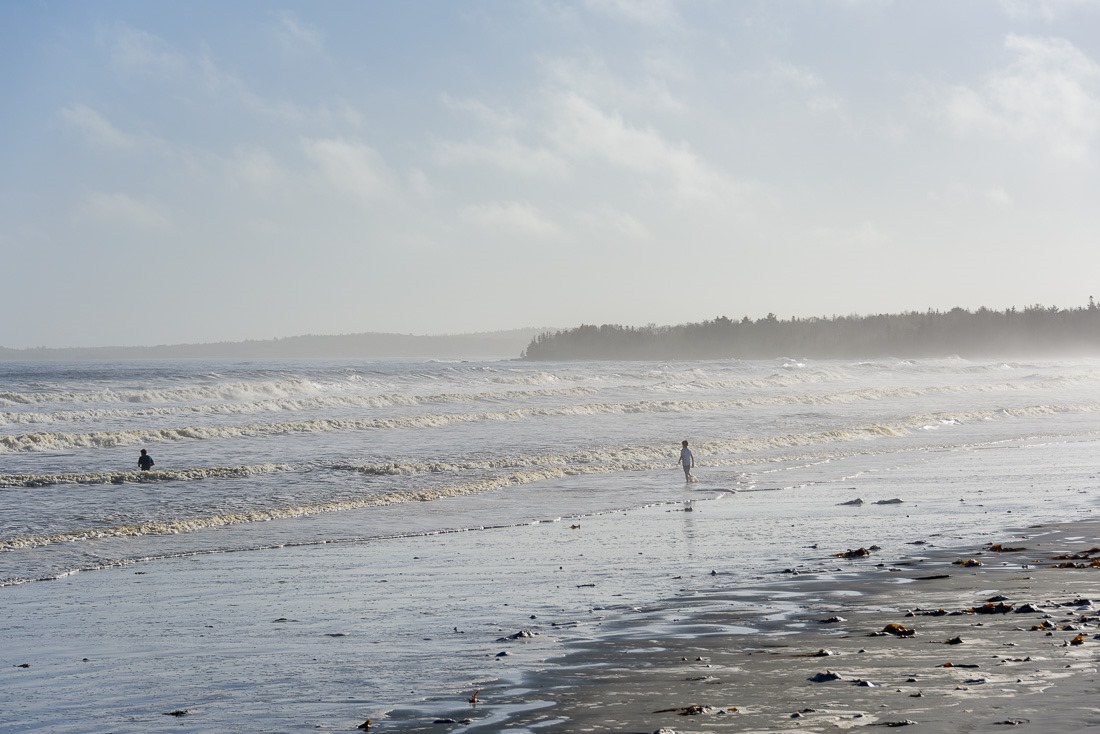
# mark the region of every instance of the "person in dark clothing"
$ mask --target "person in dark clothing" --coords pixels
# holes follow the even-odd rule
[[[138,461],[138,465],[142,471],[148,471],[155,464],[152,458],[145,449],[141,449]]]

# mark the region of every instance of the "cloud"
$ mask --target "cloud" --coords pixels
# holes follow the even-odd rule
[[[119,74],[131,77],[143,77],[178,85],[177,92],[197,87],[216,97],[239,103],[256,114],[298,126],[309,124],[329,124],[337,115],[342,121],[355,125],[359,114],[344,101],[338,101],[335,114],[325,106],[312,109],[286,100],[271,100],[257,93],[241,78],[221,69],[207,50],[192,54],[181,53],[160,37],[128,26],[119,25],[99,29],[97,36],[99,44],[108,48],[111,67]],[[276,41],[284,50],[299,54],[303,51],[324,54],[323,35],[312,27],[297,20],[291,12],[280,13],[275,31]]]
[[[949,185],[942,191],[934,191],[927,194],[930,202],[964,208],[969,210],[980,207],[1001,210],[1009,210],[1014,202],[1013,197],[1001,186],[992,186],[983,188],[957,182]]]
[[[123,132],[112,124],[92,108],[80,104],[76,104],[61,110],[61,117],[66,123],[80,131],[88,142],[94,146],[107,148],[124,149],[131,149],[137,147],[139,141],[136,137]]]
[[[470,98],[459,99],[445,93],[440,96],[440,100],[444,107],[450,110],[470,115],[479,121],[501,130],[513,130],[520,126],[520,118],[509,111],[497,109],[479,100]]]
[[[227,172],[231,181],[247,188],[256,189],[262,189],[283,184],[287,179],[287,175],[283,168],[269,151],[261,148],[243,147],[238,147],[231,158],[226,163]]]
[[[775,81],[789,87],[793,87],[801,94],[808,109],[815,115],[833,114],[842,117],[844,107],[842,99],[829,91],[824,83],[818,75],[804,68],[788,63],[779,63],[774,65],[772,72],[772,76]]]
[[[1100,127],[1100,65],[1065,39],[1008,35],[1004,47],[1016,57],[1008,66],[989,75],[976,87],[956,86],[945,92],[940,112],[950,128],[959,136],[988,136],[1013,142],[1031,142],[1041,145],[1057,155],[1068,158],[1079,158],[1089,151]]]
[[[677,63],[667,58],[650,58],[645,61],[645,67],[650,73],[630,83],[625,83],[608,69],[602,61],[596,60],[581,61],[569,58],[558,58],[543,62],[543,70],[549,87],[558,89],[560,93],[571,93],[587,99],[599,99],[607,106],[651,112],[656,110],[680,114],[688,108],[670,89],[667,79],[672,78],[674,82],[680,77],[691,75],[678,67]]]
[[[307,156],[316,166],[325,180],[336,189],[365,203],[372,203],[388,196],[393,190],[392,178],[382,157],[372,148],[364,144],[337,139],[304,139],[301,144]]]
[[[832,252],[843,251],[860,251],[875,250],[892,242],[892,238],[888,234],[884,233],[878,224],[870,219],[849,226],[837,228],[831,227],[819,227],[814,229],[811,234],[817,242],[827,248]]]
[[[276,40],[285,52],[294,53],[306,52],[317,53],[324,52],[324,35],[320,30],[299,20],[293,12],[283,10],[279,15],[278,23],[274,31]]]
[[[684,200],[737,199],[746,192],[746,188],[727,178],[700,160],[686,143],[672,143],[665,140],[654,128],[631,126],[618,114],[606,113],[590,101],[573,93],[558,98],[551,137],[563,153],[577,159],[602,160],[626,171],[648,175],[670,186],[676,196]]]
[[[105,223],[139,229],[167,229],[171,222],[164,208],[154,202],[138,200],[124,193],[93,192],[85,197],[83,201],[78,205],[77,212],[79,216]]]
[[[465,207],[461,212],[463,219],[479,227],[504,235],[546,237],[557,234],[559,230],[557,226],[541,214],[537,208],[527,202],[497,202],[493,203]]]
[[[568,173],[568,166],[565,160],[551,150],[528,147],[512,138],[502,138],[489,143],[461,142],[439,142],[436,147],[436,158],[442,165],[486,164],[511,173],[516,173],[526,176],[552,178],[564,178]]]
[[[187,71],[189,64],[185,56],[172,49],[169,44],[159,37],[144,31],[123,25],[100,28],[97,34],[100,43],[108,47],[111,66],[119,73],[127,76],[160,78],[177,76]]]
[[[585,6],[592,11],[615,19],[643,26],[664,29],[678,25],[680,21],[680,16],[672,0],[585,0]]]
[[[632,215],[606,204],[585,216],[586,220],[596,228],[605,231],[630,239],[651,239],[651,234],[644,224]]]
[[[271,100],[256,93],[241,79],[220,69],[210,56],[205,54],[199,59],[199,67],[208,92],[216,96],[222,96],[238,102],[251,111],[261,116],[271,118],[290,125],[301,126],[312,124],[326,124],[332,121],[332,112],[324,107],[312,110],[297,104],[284,100]]]
[[[1095,11],[1099,8],[1094,0],[1000,0],[1000,6],[1009,18],[1020,21],[1040,20],[1050,23],[1078,11]]]

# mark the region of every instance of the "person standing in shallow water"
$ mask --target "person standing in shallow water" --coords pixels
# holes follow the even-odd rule
[[[682,446],[678,463],[682,465],[686,482],[692,482],[696,480],[691,473],[691,469],[694,465],[694,458],[692,453],[688,446],[688,441],[684,440]]]
[[[152,458],[145,449],[141,449],[138,461],[138,465],[141,471],[148,471],[155,464]]]

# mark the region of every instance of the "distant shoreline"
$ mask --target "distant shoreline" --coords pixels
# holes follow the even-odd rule
[[[539,334],[547,332],[545,328],[526,328],[506,331],[432,336],[386,333],[367,333],[331,336],[311,335],[248,341],[144,346],[74,347],[66,348],[40,347],[19,349],[0,347],[0,361],[79,361],[149,359],[293,359],[323,358],[380,359],[518,359],[526,345]]]

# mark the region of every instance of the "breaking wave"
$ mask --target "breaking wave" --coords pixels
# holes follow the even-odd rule
[[[569,474],[592,473],[603,470],[595,468],[587,470],[583,468],[567,472],[561,469],[545,469],[537,471],[516,472],[506,476],[429,488],[424,488],[342,500],[210,515],[208,516],[144,522],[111,527],[11,538],[0,541],[0,551],[62,543],[117,537],[132,537],[148,535],[176,534],[242,523],[264,522],[320,514],[414,502],[425,502],[483,492],[508,486],[558,478]]]
[[[451,425],[495,421],[510,421],[544,417],[577,417],[589,415],[675,413],[725,411],[748,407],[772,405],[831,405],[884,399],[911,398],[976,390],[988,391],[989,386],[948,386],[927,388],[870,388],[836,393],[750,397],[723,401],[664,400],[623,403],[598,403],[553,407],[526,407],[497,412],[441,413],[385,418],[341,419],[332,418],[225,426],[214,425],[87,432],[37,432],[18,435],[0,436],[0,452],[56,451],[70,449],[133,446],[147,443],[269,436],[361,430],[438,428]],[[1058,407],[1036,406],[1030,410],[1055,410],[1064,412],[1097,410],[1100,403]],[[998,389],[1021,389],[1009,383]]]
[[[166,470],[76,473],[7,475],[0,473],[0,488],[22,487],[26,488],[76,484],[85,485],[134,483],[152,483],[245,477],[292,470],[288,464],[261,464],[257,465],[234,467],[203,467]]]
[[[595,390],[587,387],[574,387],[569,389],[417,395],[390,394],[370,395],[341,394],[306,397],[266,397],[248,402],[187,404],[125,409],[92,408],[81,410],[62,410],[51,412],[0,412],[0,424],[45,423],[74,423],[105,419],[123,419],[166,416],[181,414],[234,415],[268,412],[296,412],[337,408],[383,408],[487,402],[520,401],[535,398],[581,396],[594,394]],[[88,399],[88,395],[76,393],[0,393],[0,405],[47,405],[77,403],[107,403],[155,404],[169,401],[158,399],[164,391],[143,391],[133,399],[118,399],[115,392],[96,393],[102,398]],[[80,395],[81,400],[72,400],[71,395]]]
[[[0,542],[0,550],[111,537],[180,533],[227,525],[274,520],[412,502],[427,502],[567,476],[667,469],[670,463],[667,444],[619,448],[595,448],[560,454],[540,454],[447,462],[416,462],[397,464],[334,463],[329,469],[381,476],[502,471],[503,475],[338,500],[181,519],[159,520],[100,529],[12,538]],[[706,466],[737,466],[760,461],[755,452],[786,448],[823,450],[828,445],[901,437],[934,423],[945,425],[1004,417],[1040,416],[1067,412],[1100,410],[1100,406],[1036,406],[980,412],[913,415],[895,423],[855,426],[823,431],[767,436],[747,436],[698,442],[697,449],[707,457]],[[1,487],[33,487],[63,484],[97,484],[124,481],[192,481],[204,479],[247,476],[294,470],[285,464],[264,464],[251,466],[183,469],[167,471],[39,475],[0,475]],[[832,450],[815,456],[833,458],[851,453]],[[816,454],[800,454],[801,459]]]

